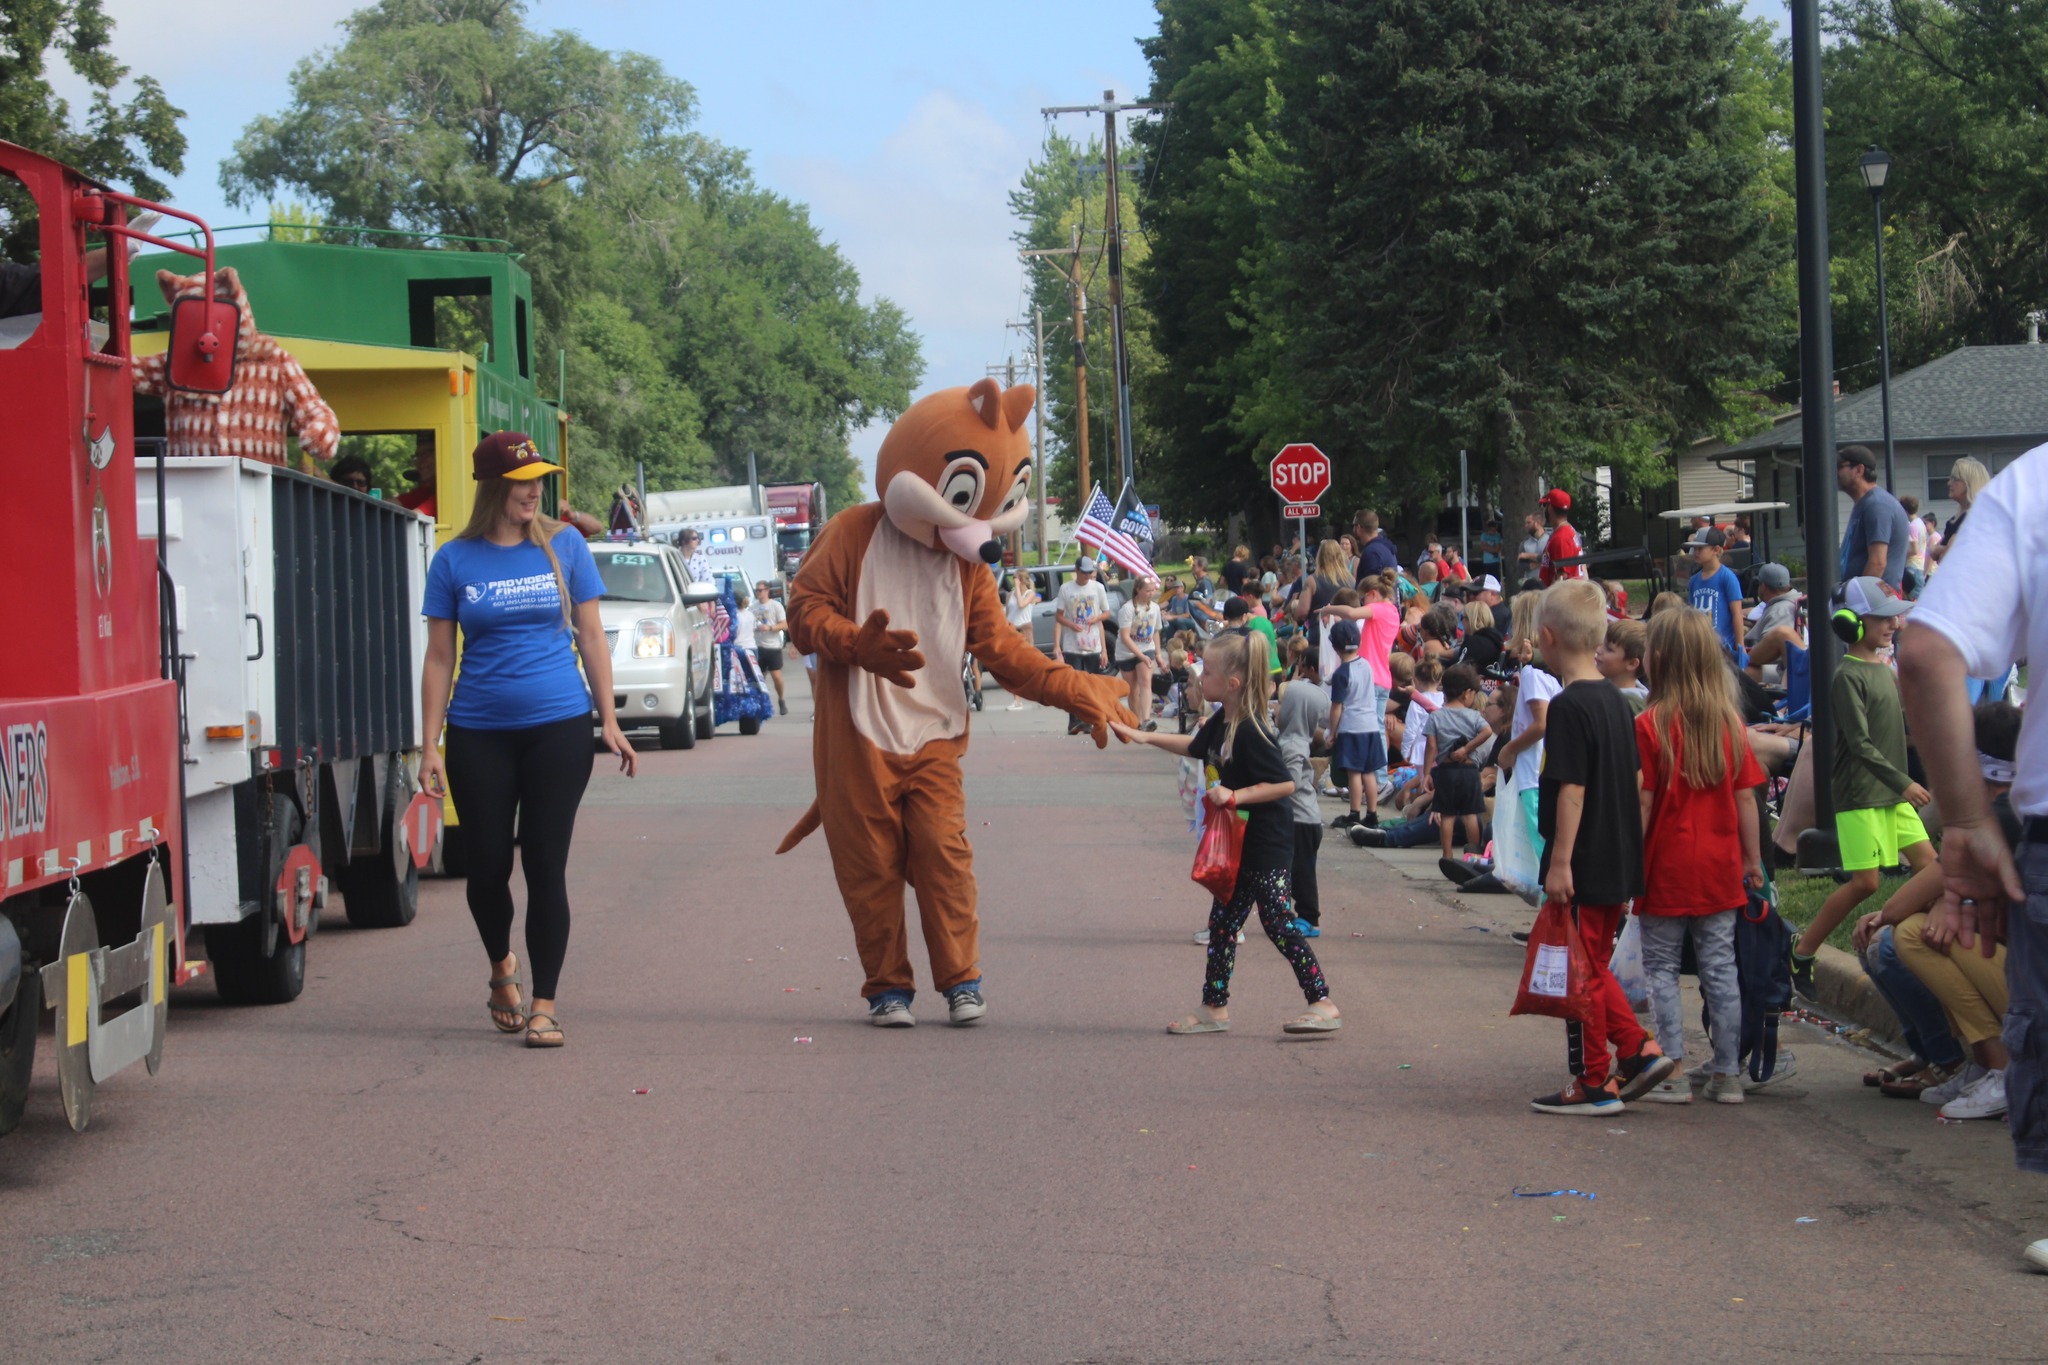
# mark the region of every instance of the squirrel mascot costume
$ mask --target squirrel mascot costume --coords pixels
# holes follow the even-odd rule
[[[915,984],[907,946],[904,887],[914,887],[935,986],[947,994],[952,1024],[973,1024],[985,1013],[978,961],[977,889],[966,832],[961,759],[967,747],[969,715],[958,664],[968,652],[1012,694],[1073,713],[1091,724],[1098,747],[1106,745],[1110,719],[1136,723],[1120,704],[1128,692],[1124,679],[1084,674],[1048,659],[1007,620],[990,567],[1000,557],[999,537],[1021,526],[1029,509],[1030,443],[1023,429],[1035,390],[986,380],[919,399],[897,421],[880,447],[875,477],[879,500],[848,508],[828,520],[803,561],[789,597],[788,622],[796,649],[816,656],[814,753],[817,799],[776,851],[785,853],[822,824],[866,976],[862,991],[876,1025],[907,1027]]]

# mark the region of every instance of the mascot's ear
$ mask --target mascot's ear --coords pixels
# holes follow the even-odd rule
[[[1021,430],[1025,421],[1032,409],[1035,397],[1033,385],[1015,385],[1002,394],[1002,405],[1011,432]]]
[[[160,290],[167,301],[174,301],[181,279],[168,270],[161,269],[155,274]]]
[[[223,267],[216,270],[215,279],[215,301],[233,302],[240,287],[237,275],[233,267]]]
[[[983,378],[968,389],[968,401],[975,412],[991,430],[997,429],[1002,416],[1002,390],[992,378]]]

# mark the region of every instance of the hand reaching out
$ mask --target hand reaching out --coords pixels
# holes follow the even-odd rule
[[[900,687],[909,688],[915,684],[911,674],[925,666],[926,658],[915,648],[919,639],[914,631],[888,629],[888,612],[878,609],[871,614],[862,625],[855,643],[855,665]]]

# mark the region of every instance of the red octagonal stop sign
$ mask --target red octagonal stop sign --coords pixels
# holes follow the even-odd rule
[[[1270,467],[1270,486],[1288,504],[1316,503],[1331,486],[1331,465],[1329,460],[1314,444],[1294,443],[1286,446],[1274,457]]]

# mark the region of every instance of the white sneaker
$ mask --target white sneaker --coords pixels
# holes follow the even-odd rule
[[[1930,1087],[1920,1093],[1919,1098],[1923,1103],[1941,1107],[1960,1097],[1987,1074],[1987,1069],[1972,1061],[1941,1085]]]
[[[1691,1087],[1687,1081],[1675,1078],[1666,1078],[1640,1097],[1642,1102],[1664,1104],[1691,1104],[1693,1097]]]
[[[1745,1100],[1743,1078],[1738,1076],[1710,1075],[1701,1092],[1702,1101],[1726,1104],[1742,1104]]]
[[[1321,794],[1326,797],[1341,798],[1348,798],[1348,790],[1338,788],[1332,785],[1325,785],[1321,790]]]
[[[1005,708],[1008,711],[1021,711],[1026,709],[1026,703],[1021,700],[1014,701]]]
[[[1207,928],[1197,931],[1193,937],[1196,944],[1207,947],[1210,941],[1210,932]],[[1246,942],[1246,935],[1242,930],[1237,935],[1237,943],[1241,945]]]
[[[1991,1119],[2005,1116],[2008,1108],[2005,1085],[2005,1074],[2002,1069],[1988,1071],[1974,1084],[1960,1096],[1945,1103],[1939,1111],[1941,1116],[1950,1120]]]
[[[2029,1245],[2023,1253],[2025,1260],[2037,1269],[2048,1273],[2048,1238],[2044,1238]]]

